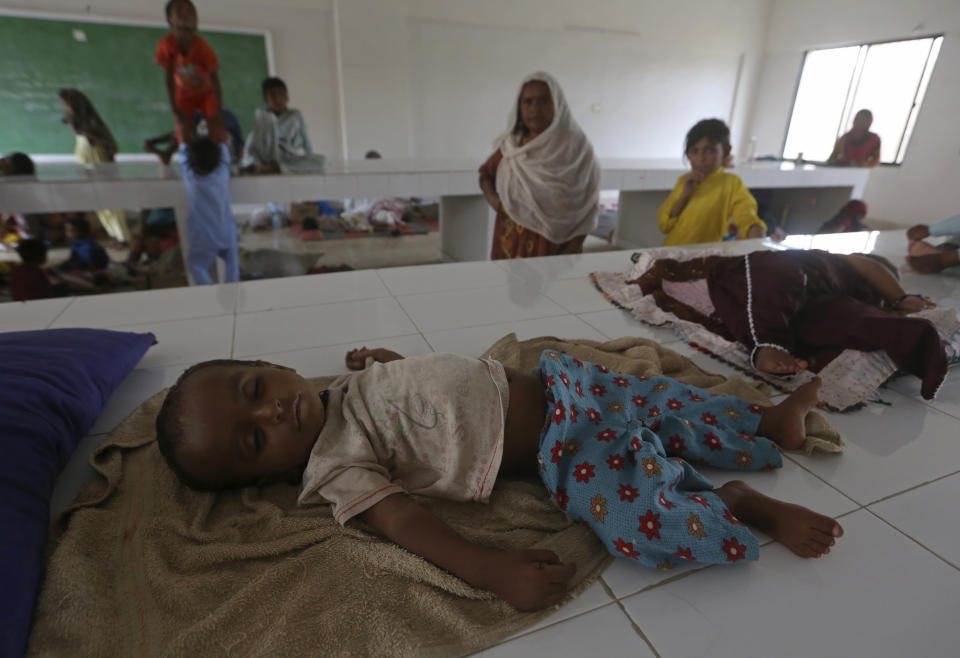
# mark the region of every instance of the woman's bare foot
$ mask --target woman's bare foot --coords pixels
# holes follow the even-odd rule
[[[843,535],[843,529],[839,523],[830,517],[819,514],[807,508],[768,497],[758,492],[742,481],[730,481],[715,491],[734,515],[740,520],[756,527],[784,545],[798,556],[808,558],[819,557],[828,553],[835,540]]]
[[[756,352],[755,360],[754,364],[757,370],[774,374],[790,374],[795,373],[806,368],[808,364],[805,360],[795,358],[788,353],[781,350],[769,347],[759,347]]]
[[[765,408],[757,430],[757,434],[769,438],[783,448],[790,450],[799,449],[804,443],[806,439],[806,428],[805,421],[807,413],[816,406],[818,399],[818,393],[822,383],[819,377],[799,387],[784,400],[775,406]]]

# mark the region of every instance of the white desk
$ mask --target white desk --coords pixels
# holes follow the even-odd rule
[[[441,250],[449,257],[457,261],[486,260],[490,251],[494,217],[478,188],[478,169],[483,157],[467,160],[372,160],[330,163],[325,174],[244,176],[232,179],[232,201],[238,204],[360,197],[413,196],[440,199]],[[86,167],[74,164],[39,164],[37,176],[0,179],[0,212],[43,212],[87,209],[174,206],[183,240],[186,197],[177,169],[150,162],[124,162]],[[752,190],[777,190],[775,208],[778,216],[786,215],[789,230],[796,232],[813,229],[828,218],[849,198],[862,196],[870,170],[759,162],[738,166],[735,170]],[[656,210],[686,168],[680,160],[603,160],[602,165],[602,189],[620,191],[617,243],[627,247],[655,246],[663,242],[656,224]]]

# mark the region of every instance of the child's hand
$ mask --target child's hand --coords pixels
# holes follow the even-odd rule
[[[366,366],[366,360],[368,356],[373,356],[373,351],[365,347],[360,348],[356,348],[347,352],[345,360],[346,362],[346,366],[351,370],[363,370]]]
[[[376,348],[370,349],[365,347],[360,348],[356,348],[347,352],[346,357],[346,364],[349,369],[354,370],[361,370],[365,368],[367,358],[373,358],[375,362],[383,363],[403,359],[402,355],[384,348]]]
[[[698,186],[703,179],[703,175],[696,171],[692,171],[684,176],[683,194],[687,196],[692,196]]]
[[[555,552],[539,549],[505,551],[495,556],[490,563],[489,583],[486,587],[495,593],[512,606],[522,611],[538,610],[558,604],[566,595],[568,582],[576,572],[576,564],[562,564]]]

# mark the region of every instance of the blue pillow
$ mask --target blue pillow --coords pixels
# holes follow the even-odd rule
[[[155,341],[154,335],[92,329],[54,329],[37,331],[0,333],[0,506],[0,656],[20,656],[25,652],[42,568],[49,517],[49,500],[57,478],[78,444],[93,425],[106,401]]]

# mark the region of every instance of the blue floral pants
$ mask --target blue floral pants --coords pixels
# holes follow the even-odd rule
[[[732,470],[771,470],[783,465],[778,449],[771,440],[755,435],[764,408],[736,397],[717,395],[666,377],[638,377],[611,372],[608,368],[553,351],[544,351],[540,360],[540,374],[544,381],[548,415],[541,437],[538,459],[540,476],[558,506],[571,518],[590,527],[613,555],[631,558],[647,566],[670,569],[682,560],[719,564],[758,559],[758,541],[713,492],[713,484],[690,465],[696,463]]]

